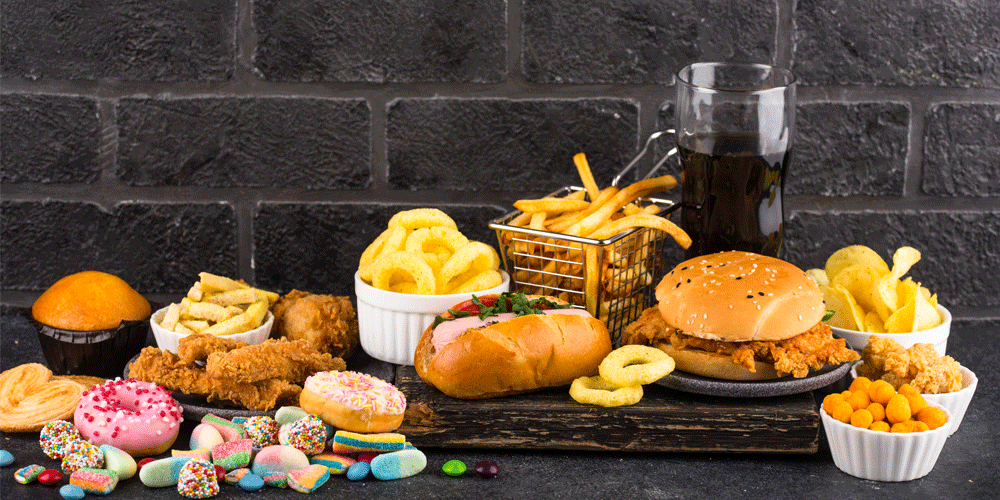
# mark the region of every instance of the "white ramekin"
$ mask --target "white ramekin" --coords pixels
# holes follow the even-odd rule
[[[185,335],[168,330],[158,325],[163,318],[169,306],[156,311],[150,318],[150,322],[157,345],[162,350],[166,350],[177,353],[179,342]],[[252,345],[263,343],[269,336],[274,320],[274,315],[268,310],[266,321],[259,327],[246,332],[222,336],[224,338],[240,342],[245,342]]]
[[[820,412],[824,429],[835,464],[842,471],[855,477],[877,481],[892,482],[908,481],[925,476],[932,470],[944,445],[950,434],[952,416],[948,413],[949,423],[933,430],[908,433],[896,433],[868,430],[835,420],[821,408]],[[928,405],[942,408],[947,414],[947,409],[928,401]]]
[[[357,297],[357,311],[361,344],[364,351],[374,358],[394,364],[413,365],[416,346],[424,331],[433,322],[435,317],[455,305],[469,299],[474,295],[478,296],[503,293],[509,290],[510,282],[509,275],[501,270],[503,281],[499,286],[481,291],[469,293],[440,295],[422,295],[398,293],[375,288],[360,279],[359,273],[355,272],[355,289]]]
[[[923,331],[908,333],[870,333],[844,329],[830,326],[836,336],[845,339],[851,348],[860,351],[867,345],[869,337],[875,335],[894,339],[900,343],[905,349],[917,343],[932,343],[940,355],[946,355],[946,349],[952,321],[951,312],[939,304],[937,308],[943,319],[941,324],[933,328]]]
[[[962,389],[958,391],[950,393],[932,394],[922,394],[923,398],[930,403],[934,403],[944,408],[951,416],[949,423],[950,428],[949,435],[954,433],[959,427],[969,406],[978,384],[978,379],[974,373],[966,367],[962,365],[961,369],[962,377]],[[857,378],[857,371],[858,363],[851,368],[851,374],[853,378]]]

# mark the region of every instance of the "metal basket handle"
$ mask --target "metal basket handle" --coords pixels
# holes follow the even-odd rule
[[[664,131],[657,131],[650,135],[642,149],[633,160],[624,167],[612,180],[612,186],[616,187],[623,176],[633,169],[646,153],[653,141],[666,134],[675,134],[675,129],[668,129]],[[650,178],[654,173],[658,171],[669,158],[677,154],[677,148],[673,147],[643,178],[643,180]]]

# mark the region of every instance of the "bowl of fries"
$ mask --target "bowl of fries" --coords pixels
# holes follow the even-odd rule
[[[199,281],[194,284],[182,300],[156,311],[150,318],[150,324],[159,349],[177,353],[179,340],[185,336],[197,333],[210,334],[249,344],[259,344],[268,338],[274,321],[270,308],[278,299],[278,293],[258,289],[241,282],[202,271],[199,275]]]
[[[359,331],[362,348],[373,358],[395,364],[413,365],[416,346],[427,327],[432,324],[436,316],[441,314],[454,305],[470,299],[474,295],[478,296],[503,293],[509,291],[510,277],[505,271],[499,271],[503,281],[497,286],[474,292],[433,295],[423,295],[397,292],[377,288],[365,282],[360,276],[360,271],[355,274]]]

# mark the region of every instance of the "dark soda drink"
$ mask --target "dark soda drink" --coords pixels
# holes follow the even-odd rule
[[[760,135],[749,134],[715,134],[682,136],[678,138],[678,154],[682,169],[682,225],[694,242],[687,252],[687,258],[734,249],[778,257],[784,237],[782,195],[783,181],[790,157],[789,150],[767,153],[762,152]]]

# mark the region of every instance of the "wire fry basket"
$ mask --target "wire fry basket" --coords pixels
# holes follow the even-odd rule
[[[515,211],[491,221],[489,227],[496,231],[503,265],[511,277],[511,289],[522,293],[556,296],[580,308],[584,308],[604,322],[608,328],[614,345],[618,347],[624,328],[655,302],[654,291],[657,279],[665,273],[663,254],[665,241],[672,241],[670,234],[658,229],[639,227],[603,240],[568,235],[509,224],[523,212]],[[642,198],[637,201],[647,205],[652,203],[662,208],[657,215],[666,217],[680,206],[669,200],[653,198]],[[568,185],[548,197],[562,197],[585,188]]]

